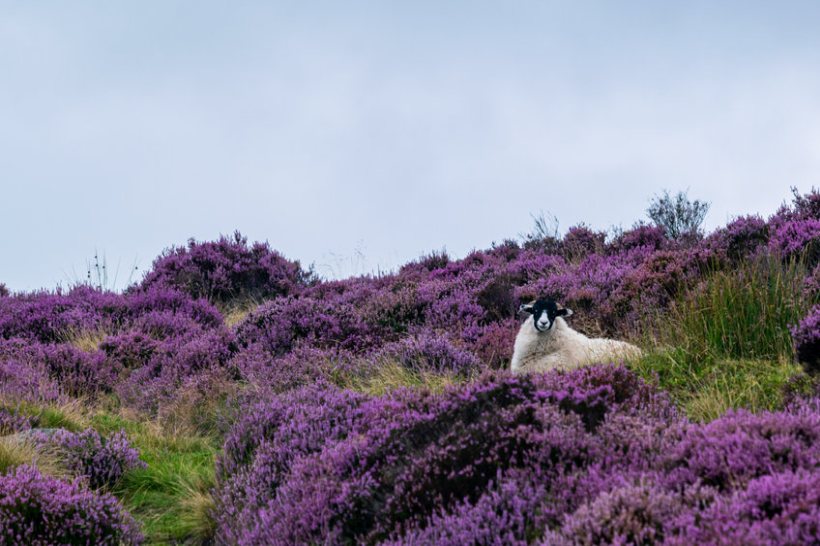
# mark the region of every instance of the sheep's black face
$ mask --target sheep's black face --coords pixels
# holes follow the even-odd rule
[[[554,300],[545,298],[540,298],[533,303],[521,305],[520,311],[531,313],[533,317],[534,326],[540,333],[551,329],[557,317],[562,316],[570,316],[573,312],[569,309],[560,307]]]

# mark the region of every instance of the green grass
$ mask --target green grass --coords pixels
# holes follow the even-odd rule
[[[83,405],[78,401],[61,404],[52,403],[40,404],[22,402],[6,403],[0,400],[0,408],[11,410],[20,415],[33,418],[34,426],[41,428],[63,428],[73,432],[83,430],[86,426],[87,419],[84,413]]]
[[[735,269],[712,272],[698,287],[684,292],[657,329],[660,333],[660,341],[684,349],[687,353],[701,357],[717,356],[722,358],[775,360],[792,358],[792,343],[788,328],[806,316],[813,303],[803,293],[803,281],[807,272],[802,263],[796,260],[785,265],[777,259],[767,257],[748,262]]]
[[[781,406],[784,386],[789,379],[801,373],[800,367],[787,361],[755,360],[741,360],[710,358],[698,361],[681,349],[651,351],[641,359],[631,363],[631,367],[648,381],[657,381],[660,388],[666,391],[691,419],[700,421],[712,420],[731,408],[745,408],[752,411],[775,410]]]
[[[803,318],[813,303],[804,296],[801,286],[807,270],[799,260],[786,264],[771,258],[761,258],[746,263],[732,270],[711,272],[696,288],[683,291],[670,310],[653,318],[648,331],[655,332],[654,338],[644,340],[644,346],[652,347],[644,358],[632,364],[633,368],[648,379],[657,378],[660,387],[668,392],[693,420],[711,420],[731,408],[746,408],[753,411],[777,409],[781,405],[783,388],[789,379],[801,373],[799,367],[793,363],[793,349],[788,327]]]
[[[129,471],[113,491],[123,502],[126,509],[141,523],[149,544],[185,543],[190,544],[205,544],[212,536],[214,524],[211,511],[212,501],[210,491],[214,484],[214,462],[219,450],[219,442],[212,438],[193,436],[168,434],[154,423],[130,420],[118,415],[105,412],[92,417],[92,425],[104,435],[124,428],[132,444],[140,450],[142,460],[147,463],[147,468]]]

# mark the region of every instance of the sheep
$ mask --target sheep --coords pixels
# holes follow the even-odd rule
[[[642,353],[638,347],[625,342],[602,338],[590,338],[574,330],[563,319],[572,315],[572,310],[564,308],[551,299],[541,298],[529,304],[522,304],[519,311],[532,314],[532,321],[529,316],[521,326],[515,341],[511,367],[512,373],[525,373],[555,369],[570,370],[594,363],[628,360],[640,357]]]

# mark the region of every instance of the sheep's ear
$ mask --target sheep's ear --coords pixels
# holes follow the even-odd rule
[[[521,304],[519,308],[519,312],[529,313],[532,314],[533,310],[533,306],[530,304]]]
[[[558,314],[561,316],[569,317],[573,315],[573,311],[571,309],[567,308],[562,308],[564,309],[559,310]]]

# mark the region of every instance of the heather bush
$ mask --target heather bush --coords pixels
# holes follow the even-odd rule
[[[21,431],[30,429],[33,423],[31,417],[22,414],[14,408],[0,406],[0,436],[9,435]]]
[[[142,537],[135,522],[124,511],[117,500],[109,494],[99,494],[86,490],[79,481],[65,482],[41,475],[37,469],[29,466],[20,466],[7,475],[0,475],[0,543],[12,546],[21,545],[50,546],[56,544],[96,544],[103,545],[142,544]]]
[[[775,472],[796,471],[803,469],[812,470],[820,466],[820,415],[817,411],[765,412],[757,415],[742,410],[730,411],[715,421],[701,425],[690,425],[680,429],[679,438],[672,438],[660,465],[664,472],[664,482],[675,487],[700,483],[725,491],[745,486],[750,480]]]
[[[160,342],[140,331],[131,330],[119,334],[106,337],[99,345],[100,350],[105,354],[107,361],[124,370],[131,370],[147,364],[151,358],[160,347]]]
[[[293,349],[297,342],[308,342],[319,348],[340,348],[350,350],[361,350],[374,345],[378,340],[359,315],[353,306],[338,302],[331,305],[323,304],[317,300],[306,298],[279,298],[263,305],[250,313],[236,328],[237,341],[243,346],[258,343],[275,355],[282,355]]]
[[[706,240],[706,247],[720,255],[734,262],[740,261],[750,256],[768,243],[769,237],[769,229],[767,223],[758,216],[747,216],[738,218],[712,233]]]
[[[127,294],[126,299],[128,318],[134,320],[144,316],[153,314],[170,315],[189,320],[205,328],[214,328],[222,325],[223,319],[216,307],[204,299],[194,299],[189,295],[177,289],[160,286],[156,286]]]
[[[247,409],[226,439],[223,454],[217,463],[217,475],[219,486],[216,497],[217,505],[217,540],[221,543],[240,543],[243,534],[256,523],[259,511],[265,508],[280,485],[287,477],[289,467],[295,459],[320,451],[324,445],[345,437],[353,425],[354,414],[365,399],[363,395],[322,385],[313,385],[275,397],[268,401],[258,402]]]
[[[380,352],[377,358],[397,362],[409,369],[425,371],[453,372],[459,374],[468,375],[480,369],[481,363],[475,355],[467,350],[456,345],[447,335],[426,332],[386,346]]]
[[[669,246],[669,241],[666,236],[665,231],[662,227],[643,224],[639,223],[630,230],[620,233],[607,247],[608,253],[613,254],[621,253],[636,248],[648,248],[652,250],[662,250]]]
[[[0,283],[0,297],[6,297],[10,295],[10,292],[4,283]]]
[[[794,546],[820,543],[820,472],[802,470],[797,472],[784,472],[763,476],[752,481],[735,495],[720,497],[707,509],[690,514],[682,523],[687,524],[678,536],[667,542],[672,545],[706,544],[723,545],[751,544],[773,546]]]
[[[111,329],[122,320],[125,310],[122,297],[116,294],[102,292],[83,286],[79,286],[64,294],[59,291],[55,293],[42,292],[27,294],[20,294],[0,299],[0,338],[23,338],[44,343],[53,343],[63,341],[74,332]]]
[[[571,260],[576,260],[585,257],[590,254],[599,254],[603,252],[606,236],[604,232],[595,232],[587,226],[581,225],[571,227],[565,235],[562,242],[562,249],[565,256]]]
[[[804,295],[810,300],[820,300],[820,264],[815,266],[811,273],[804,279]]]
[[[21,359],[10,359],[3,355],[3,343],[0,341],[0,394],[4,403],[17,402],[54,402],[61,398],[58,385],[48,376],[48,372],[42,364]]]
[[[411,528],[402,536],[398,536],[381,544],[430,544],[456,546],[467,544],[481,544],[502,546],[530,544],[530,540],[545,524],[545,520],[538,511],[546,495],[547,486],[532,474],[514,470],[504,473],[500,472],[475,502],[464,501],[454,506],[451,511],[433,514],[425,526]]]
[[[322,380],[331,380],[341,374],[354,373],[360,361],[349,352],[338,349],[320,349],[309,346],[297,346],[290,352],[281,356],[276,356],[259,344],[254,344],[238,353],[231,362],[242,378],[258,387],[271,392],[282,392]]]
[[[776,228],[769,242],[769,247],[775,252],[785,259],[793,259],[802,258],[810,267],[820,263],[820,219],[807,219],[809,220],[792,221],[786,222]]]
[[[144,468],[145,464],[139,458],[139,452],[131,447],[124,431],[120,431],[105,439],[95,430],[90,428],[78,433],[74,433],[63,429],[47,434],[38,434],[34,436],[40,445],[46,446],[56,454],[64,465],[75,475],[87,479],[89,486],[94,489],[113,487],[129,469]]]
[[[793,196],[791,204],[783,204],[778,210],[770,219],[770,223],[776,226],[781,226],[784,222],[820,219],[820,193],[817,189],[813,188],[807,194],[800,194],[797,188],[792,187],[792,192]]]
[[[668,524],[683,511],[683,503],[680,495],[656,486],[648,482],[625,485],[603,493],[581,507],[564,520],[561,531],[569,544],[593,546],[604,544],[663,544]]]
[[[483,328],[479,337],[471,346],[473,351],[481,362],[491,370],[507,368],[511,359],[515,339],[520,325],[516,319],[508,319],[502,322],[491,323]]]
[[[194,298],[205,298],[212,302],[224,304],[234,300],[262,300],[296,293],[312,281],[312,274],[303,270],[298,262],[288,261],[266,243],[257,242],[251,245],[238,231],[231,238],[224,236],[214,242],[197,242],[191,238],[186,247],[175,247],[168,250],[155,260],[152,269],[141,283],[140,288],[167,287],[182,290]]]
[[[226,542],[249,544],[358,541],[373,542],[399,536],[411,529],[422,530],[430,520],[447,521],[452,510],[467,518],[476,518],[475,505],[508,502],[511,489],[500,477],[516,475],[516,469],[539,469],[535,488],[592,464],[605,443],[595,432],[607,430],[607,442],[617,442],[614,430],[602,426],[609,415],[637,412],[658,418],[675,418],[670,404],[623,368],[602,368],[571,374],[531,378],[487,377],[476,384],[434,395],[404,390],[370,400],[343,398],[339,408],[339,394],[304,390],[261,406],[239,424],[229,438],[220,465],[219,506],[221,535]],[[536,497],[537,509],[556,516],[541,505],[547,499]],[[636,420],[619,422],[621,429],[637,426]],[[495,490],[493,483],[505,483],[505,495]],[[566,498],[566,506],[578,505],[580,498]],[[308,430],[291,436],[293,427]],[[498,492],[494,500],[486,495],[488,490]],[[622,438],[638,436],[622,432]],[[524,524],[520,533],[530,532]]]
[[[815,305],[810,311],[798,324],[791,329],[791,332],[798,361],[803,364],[807,372],[813,375],[820,373],[820,305]]]

